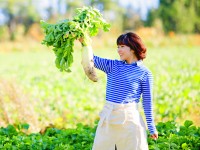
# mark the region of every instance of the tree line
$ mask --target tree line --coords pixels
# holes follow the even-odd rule
[[[200,33],[200,0],[160,0],[158,8],[151,9],[149,12],[146,20],[143,20],[137,10],[130,6],[132,5],[123,6],[118,2],[121,0],[77,0],[73,1],[69,0],[57,0],[57,12],[51,4],[43,10],[48,14],[48,20],[53,22],[58,21],[58,18],[68,18],[72,15],[75,8],[89,5],[98,8],[111,23],[112,21],[112,26],[120,31],[129,30],[134,30],[141,27],[146,26],[151,27],[156,26],[159,21],[159,25],[165,33],[172,31],[176,33]],[[35,23],[39,23],[39,20],[43,18],[38,11],[37,7],[39,3],[36,5],[34,0],[7,0],[5,1],[0,1],[0,8],[1,12],[6,18],[5,22],[0,27],[7,27],[10,39],[11,40],[15,40],[15,32],[18,25],[24,25],[24,35],[27,34],[31,26]],[[66,11],[64,13],[59,10],[64,6]]]
[[[154,10],[151,10],[148,16],[148,18],[146,22],[145,21],[146,26],[152,26],[155,24],[156,20],[160,20],[161,21],[163,30],[166,32],[172,31],[176,33],[200,33],[200,0],[160,0],[160,4],[158,9]]]

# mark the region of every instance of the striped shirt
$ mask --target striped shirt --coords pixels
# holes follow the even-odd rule
[[[152,74],[149,69],[144,66],[142,60],[140,60],[131,64],[128,64],[124,61],[107,59],[94,56],[94,65],[96,68],[101,70],[107,74],[106,96],[106,100],[109,101],[117,103],[130,103],[134,102],[138,103],[140,100],[141,94],[142,96],[142,104],[143,106],[148,128],[151,134],[155,133],[156,129],[154,124],[153,113],[153,82],[153,78]]]

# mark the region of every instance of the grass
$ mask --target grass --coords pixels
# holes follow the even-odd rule
[[[105,96],[106,76],[98,70],[99,82],[95,83],[87,79],[81,66],[81,60],[80,46],[75,47],[74,60],[71,73],[60,72],[55,66],[54,62],[55,58],[53,51],[37,43],[31,43],[30,45],[26,44],[10,52],[0,52],[0,100],[1,104],[0,109],[0,127],[9,123],[26,122],[32,125],[34,130],[38,130],[45,126],[52,124],[58,127],[73,127],[80,122],[87,124],[92,124],[98,118],[98,114],[104,104]],[[153,47],[149,47],[147,58],[144,62],[150,69],[154,75],[154,112],[156,122],[161,121],[165,121],[175,119],[182,124],[187,119],[194,121],[195,125],[199,126],[200,106],[199,101],[200,93],[199,89],[200,77],[200,73],[199,46],[187,46],[175,45],[177,46]],[[118,58],[115,47],[111,46],[107,47],[94,48],[94,53],[100,56],[108,58]],[[14,49],[13,45],[9,48]]]

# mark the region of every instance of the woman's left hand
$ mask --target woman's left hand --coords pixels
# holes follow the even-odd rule
[[[151,135],[150,138],[154,139],[155,140],[159,139],[158,138],[158,133],[155,133]]]

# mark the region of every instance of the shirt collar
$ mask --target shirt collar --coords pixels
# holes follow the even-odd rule
[[[139,60],[130,64],[127,65],[135,65],[139,66],[143,64],[143,61],[141,60]],[[124,60],[123,63],[126,64],[128,63]]]

